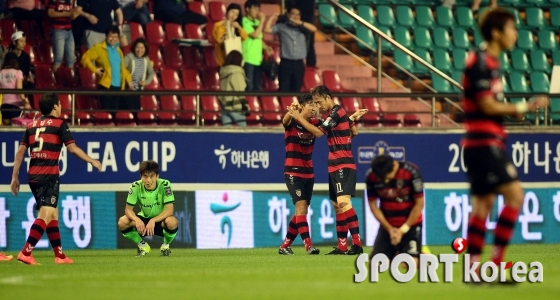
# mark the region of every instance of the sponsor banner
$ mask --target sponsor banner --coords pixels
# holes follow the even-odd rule
[[[174,209],[174,215],[178,220],[178,231],[175,240],[172,242],[171,247],[176,248],[196,248],[196,233],[195,229],[196,223],[196,216],[195,209],[194,192],[188,192],[172,190],[175,198]],[[124,237],[116,225],[118,219],[124,215],[124,214],[128,192],[118,192],[116,195],[116,211],[117,219],[114,223],[117,237],[117,248],[137,248],[136,244]],[[153,237],[144,237],[145,241],[155,248],[160,246],[158,245],[163,242],[163,238],[155,236]],[[139,212],[139,207],[135,206],[135,212]]]
[[[425,189],[424,231],[423,240],[426,245],[445,245],[456,238],[460,237],[467,238],[468,216],[472,210],[467,189]],[[560,223],[560,188],[525,188],[524,203],[517,220],[511,242],[515,244],[536,243],[560,243],[560,237],[558,230]],[[499,213],[504,205],[503,196],[498,196],[491,214],[487,221],[488,232],[486,238],[486,243],[492,243],[493,239],[492,233],[496,226]],[[366,199],[366,222],[367,226],[366,245],[372,246],[378,230],[379,224],[370,211]]]
[[[295,207],[288,192],[253,192],[254,218],[255,247],[265,247],[280,246],[285,237],[289,223],[295,211]],[[336,225],[336,218],[334,209],[328,196],[328,192],[318,192],[313,195],[308,212],[308,223],[310,227],[310,235],[312,240],[315,245],[321,245],[328,244],[334,246],[337,244]],[[364,213],[363,202],[361,198],[352,198],[352,204],[358,217],[362,236],[365,231],[364,224]],[[299,235],[292,245],[304,245]]]
[[[196,211],[196,240],[198,249],[239,248],[254,248],[253,219],[253,193],[250,191],[195,191]]]
[[[112,234],[116,225],[115,204],[115,194],[110,192],[85,192],[60,193],[58,205],[59,213],[59,227],[63,248],[68,250],[75,249],[116,249],[116,235]],[[0,193],[0,251],[19,251],[24,244],[37,214],[34,208],[35,200],[32,194],[28,192],[22,192],[16,197],[9,193]],[[51,246],[45,233],[34,249],[50,249]]]
[[[177,132],[146,131],[114,132],[81,131],[73,133],[78,145],[88,154],[100,160],[103,166],[102,172],[98,173],[89,165],[63,151],[60,159],[61,183],[68,184],[117,183],[129,183],[137,179],[139,165],[142,160],[153,159],[160,162],[160,176],[176,183],[284,183],[283,171],[285,155],[284,134],[278,131],[269,133]],[[419,166],[425,182],[465,182],[466,178],[461,143],[462,133],[416,133],[362,133],[352,140],[352,147],[357,167],[357,182],[363,182],[369,164],[375,156],[386,153],[400,161],[407,160]],[[512,133],[508,138],[507,151],[517,169],[520,179],[525,182],[557,182],[560,175],[560,133]],[[2,132],[1,150],[0,183],[10,183],[14,158],[23,132]],[[326,138],[318,138],[313,156],[315,164],[316,183],[327,183],[327,151]],[[29,159],[26,157],[19,174],[25,174]],[[25,181],[24,175],[19,179]]]

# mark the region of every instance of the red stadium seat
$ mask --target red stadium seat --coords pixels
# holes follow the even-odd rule
[[[179,46],[174,44],[169,44],[163,48],[164,52],[163,51],[163,55],[165,59],[165,63],[166,67],[178,70],[183,68],[183,60]]]
[[[405,114],[403,118],[403,123],[404,127],[422,127],[420,120],[417,115],[413,114]]]
[[[60,102],[60,104],[62,109],[60,118],[64,119],[66,121],[71,122],[72,116],[71,118],[72,112],[72,99],[70,95],[68,94],[60,94],[58,95]],[[39,98],[40,100],[40,97],[36,97]]]
[[[35,69],[36,81],[36,85],[38,89],[54,89],[59,88],[59,87],[56,82],[51,66],[41,65],[37,65]]]
[[[166,37],[168,42],[171,42],[176,39],[182,39],[184,38],[184,34],[180,24],[170,23],[166,23],[165,26],[165,31]]]
[[[182,84],[176,71],[172,69],[165,68],[161,70],[162,82],[163,88],[167,90],[182,90],[183,88]]]
[[[137,125],[134,119],[134,115],[132,113],[128,112],[121,111],[116,113],[115,119],[117,127],[118,126],[125,126],[129,127]]]
[[[203,70],[202,76],[203,82],[204,87],[208,90],[214,90],[218,91],[221,90],[220,85],[220,79],[219,75],[218,70],[217,68],[208,68]]]
[[[155,71],[159,71],[164,65],[164,63],[162,55],[160,50],[160,46],[157,44],[149,44],[150,51],[149,56],[150,59],[153,63],[153,67]]]
[[[201,50],[200,51],[198,47],[181,47],[181,49],[183,60],[183,64],[184,68],[191,69],[195,69],[199,70],[203,68],[204,64],[204,59]]]
[[[137,115],[138,125],[145,126],[153,126],[157,125],[157,117],[156,113],[147,111],[139,111]]]
[[[342,97],[341,100],[341,106],[346,110],[348,115],[350,115],[357,111],[357,110],[362,108],[361,100],[360,98],[350,97]]]
[[[304,76],[304,80],[302,88],[302,92],[308,92],[313,88],[314,88],[319,85],[321,85],[321,81],[318,72],[316,68],[306,68],[305,71]]]
[[[182,96],[181,99],[181,111],[179,115],[179,120],[180,124],[187,125],[195,125],[196,123],[196,97],[191,95],[187,95],[189,96]]]
[[[214,22],[221,21],[225,19],[226,12],[226,8],[223,2],[217,1],[211,1],[208,3],[209,9],[209,20]]]
[[[213,68],[218,68],[219,66],[216,60],[216,56],[214,47],[212,46],[208,47],[204,47],[203,49],[203,52],[205,64],[206,67]]]
[[[287,111],[287,107],[291,106],[291,105],[295,100],[297,103],[298,99],[296,96],[282,96],[281,98],[280,96],[281,110],[281,111],[285,112]]]
[[[7,44],[11,43],[11,37],[14,32],[16,32],[16,28],[15,21],[12,19],[4,19],[0,20],[0,29],[2,33],[3,39],[3,41],[5,41],[9,43]]]
[[[131,35],[131,43],[135,41],[136,39],[141,38],[145,38],[144,30],[143,29],[140,23],[132,22],[127,23],[129,24]]]
[[[381,108],[377,98],[367,97],[361,98],[363,107],[369,110],[362,118],[363,122],[366,127],[381,127],[382,125],[380,113],[381,113]]]
[[[398,115],[399,114],[395,114],[391,113],[392,114],[384,114],[383,117],[383,123],[385,127],[402,127],[402,122]]]
[[[22,31],[26,34],[26,43],[33,45],[38,44],[42,41],[43,41],[43,35],[42,37],[41,27],[43,24],[38,25],[36,21],[26,20],[21,20],[21,28],[18,29]],[[11,38],[11,34],[10,36],[4,36],[4,38]]]
[[[97,85],[96,81],[95,74],[90,71],[89,69],[84,67],[79,67],[78,72],[80,80],[81,88],[86,89],[96,89]]]
[[[163,111],[159,113],[159,123],[162,125],[176,125],[179,120],[177,116],[177,112],[181,110],[179,102],[175,95],[164,95],[160,96],[161,108]]]
[[[263,83],[263,91],[278,91],[279,87],[279,85],[278,78],[277,78],[273,80],[267,79],[269,78],[265,76],[264,75],[262,79]]]
[[[341,84],[340,78],[337,72],[333,70],[324,70],[322,74],[323,80],[323,84],[329,88],[331,92],[357,92],[354,90],[349,90],[344,88]]]
[[[247,96],[246,98],[247,100],[250,112],[249,116],[246,117],[246,121],[248,126],[262,126],[261,121],[261,107],[258,98],[255,96]]]
[[[205,30],[207,39],[208,39],[209,43],[214,44],[216,42],[213,37],[213,30],[216,22],[212,21],[210,21],[210,22],[206,24]]]
[[[207,16],[208,14],[204,5],[204,3],[200,2],[193,1],[188,3],[188,7],[190,11],[204,16]]]
[[[84,95],[76,95],[75,99],[76,101],[76,121],[78,125],[83,126],[93,126],[95,111],[99,109],[98,103],[94,96]]]
[[[203,88],[202,82],[197,70],[191,69],[184,69],[182,72],[182,79],[183,87],[187,90],[202,90]]]
[[[109,126],[114,127],[115,125],[112,114],[107,112],[96,112],[95,115],[95,125],[98,126]]]
[[[153,125],[157,125],[157,113],[160,109],[156,97],[153,95],[142,95],[140,98],[141,107],[141,111],[139,111],[137,115],[138,125],[144,125],[142,126]]]
[[[206,38],[203,31],[202,30],[199,25],[195,24],[186,24],[184,27],[184,34],[186,38],[191,39],[206,39]]]
[[[146,111],[155,111],[159,110],[159,106],[155,95],[143,95],[141,96],[140,97],[140,106],[141,110]]]
[[[161,88],[159,77],[159,76],[156,72],[153,77],[153,79],[147,86],[146,84],[145,90],[160,90]]]
[[[161,46],[167,44],[167,42],[163,28],[161,23],[156,21],[154,21],[146,24],[146,36],[148,43],[152,44],[156,44]]]
[[[39,63],[50,66],[53,65],[54,58],[53,55],[53,49],[51,45],[51,44],[44,42],[46,43],[40,43],[37,47],[37,51],[36,55],[39,62]]]
[[[261,99],[262,109],[263,115],[262,113],[263,118],[262,121],[264,126],[276,126],[281,124],[282,117],[280,104],[277,97],[273,96],[262,96]]]
[[[219,102],[217,96],[200,96],[201,102],[201,117],[204,123],[202,124],[205,126],[216,126],[220,125],[221,120],[219,114],[220,110],[221,110]]]
[[[55,74],[56,81],[61,87],[66,88],[76,88],[79,86],[74,69],[73,68],[69,68],[65,66],[60,66],[57,70]]]
[[[37,65],[38,63],[36,58],[35,51],[31,44],[27,43],[24,49],[25,52],[29,54],[30,58],[31,65]]]

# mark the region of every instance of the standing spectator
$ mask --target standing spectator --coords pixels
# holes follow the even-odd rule
[[[52,37],[52,43],[54,55],[53,72],[56,72],[62,63],[62,61],[65,53],[67,66],[73,68],[75,61],[75,49],[74,38],[72,32],[72,24],[71,20],[75,19],[80,15],[80,10],[75,8],[75,1],[71,0],[49,0],[48,5],[48,15],[52,20],[52,29],[51,33]]]
[[[105,34],[113,24],[113,19],[111,14],[114,10],[117,19],[118,29],[122,29],[123,19],[123,13],[117,0],[96,0],[92,2],[94,0],[77,0],[77,5],[80,12],[80,16],[86,18],[88,22],[85,22],[84,31],[86,42],[86,46],[88,49],[101,42],[105,39],[106,35]],[[77,42],[81,45],[81,41]]]
[[[12,14],[12,17],[15,21],[17,28],[21,28],[21,21],[26,20],[31,21],[35,21],[38,27],[41,28],[43,24],[44,15],[45,11],[41,1],[29,0],[8,0],[7,2],[9,10]],[[43,31],[40,31],[42,35]]]
[[[24,51],[26,44],[26,38],[25,33],[21,31],[18,31],[12,34],[12,43],[9,48],[9,51],[15,53],[17,56],[18,65],[23,74],[23,90],[36,88],[34,82],[33,84],[33,79],[30,73],[31,65],[31,59],[29,54]]]
[[[131,47],[131,52],[124,57],[124,65],[131,75],[132,80],[133,90],[143,90],[145,86],[152,82],[154,75],[154,71],[151,60],[149,58],[149,51],[148,42],[143,38],[138,38],[133,43]],[[126,96],[122,102],[120,108],[132,111],[140,110],[140,96]]]
[[[226,12],[225,20],[220,21],[215,24],[213,30],[212,35],[216,43],[215,44],[216,61],[219,66],[223,66],[225,59],[225,49],[224,42],[227,36],[227,26],[230,26],[232,32],[234,32],[236,36],[240,36],[242,41],[246,40],[248,37],[247,32],[241,27],[240,22],[242,22],[241,9],[240,4],[232,3],[228,5]]]
[[[225,65],[220,70],[220,86],[222,91],[234,91],[241,92],[245,90],[246,86],[245,75],[242,66],[243,58],[241,53],[233,49],[226,58]],[[229,95],[227,96],[221,96],[220,101],[222,105],[222,109],[221,118],[223,126],[229,126],[233,123],[240,127],[246,127],[246,117],[244,113],[244,105],[246,105],[245,96],[234,95],[234,96]]]
[[[174,23],[183,25],[191,23],[199,25],[206,24],[208,21],[207,17],[194,12],[190,11],[187,4],[195,0],[154,0],[154,18],[163,22],[168,23]]]
[[[279,91],[286,92],[299,92],[303,84],[303,80],[305,69],[304,60],[307,54],[306,34],[317,30],[313,24],[302,21],[300,12],[297,7],[290,7],[288,10],[288,21],[284,23],[271,24],[278,19],[278,14],[274,14],[268,21],[266,25],[265,32],[269,33],[278,34],[280,41],[281,49],[280,53],[281,59],[278,72],[279,86]]]
[[[107,31],[106,36],[106,40],[95,45],[85,52],[81,60],[82,65],[90,70],[97,75],[98,90],[124,90],[127,84],[130,89],[133,89],[131,76],[124,64],[123,54],[118,44],[120,33],[118,27],[112,25]],[[120,96],[106,95],[100,97],[100,103],[102,109],[114,111],[120,109]],[[91,62],[94,61],[95,65]]]
[[[301,14],[301,20],[307,23],[315,24],[315,0],[299,0],[297,1]],[[307,41],[307,48],[306,67],[316,67],[316,54],[314,46],[315,38],[315,32],[308,32],[306,39]]]
[[[245,12],[245,16],[242,20],[242,26],[248,35],[248,38],[242,42],[243,58],[245,62],[244,69],[247,80],[247,85],[246,92],[261,91],[262,79],[261,65],[263,60],[263,54],[262,54],[264,45],[263,38],[263,33],[264,21],[266,17],[265,14],[260,11],[260,3],[255,0],[249,0],[244,4]]]
[[[123,14],[124,21],[128,22],[133,21],[139,23],[143,26],[152,21],[150,15],[147,5],[148,0],[118,0]]]
[[[18,68],[17,58],[14,53],[10,53],[6,57],[0,73],[0,88],[5,89],[22,89],[23,77],[22,71]],[[30,103],[24,94],[3,94],[2,100],[2,104],[0,107],[2,114],[2,125],[11,125],[11,119],[19,117],[21,113],[21,108],[31,109]]]

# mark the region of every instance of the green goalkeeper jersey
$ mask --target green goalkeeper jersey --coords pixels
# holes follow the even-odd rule
[[[138,203],[141,210],[138,215],[147,218],[153,218],[162,213],[166,204],[174,204],[174,197],[171,184],[168,180],[163,179],[157,179],[156,188],[153,190],[147,190],[141,180],[135,181],[130,188],[127,200],[128,205],[134,206]]]

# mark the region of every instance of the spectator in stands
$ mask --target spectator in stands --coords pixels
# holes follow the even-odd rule
[[[21,31],[18,31],[12,34],[12,43],[9,48],[9,52],[12,52],[16,54],[19,68],[23,74],[23,89],[26,90],[35,88],[35,84],[33,82],[33,78],[30,73],[31,65],[31,59],[29,54],[24,51],[26,44],[26,38],[25,33]]]
[[[148,56],[149,56],[149,49],[148,42],[143,38],[138,38],[132,43],[131,50],[124,58],[124,65],[131,75],[132,80],[133,90],[143,90],[145,86],[152,82],[154,75],[154,71],[152,63]],[[140,110],[140,97],[135,95],[131,96],[123,97],[120,108],[132,111],[136,110]]]
[[[123,13],[117,0],[96,0],[92,2],[94,0],[77,0],[77,5],[80,11],[80,16],[86,19],[89,22],[85,22],[84,31],[86,42],[86,47],[89,49],[95,45],[102,42],[107,38],[105,34],[113,25],[113,18],[111,14],[113,12],[115,13],[119,30],[122,29],[123,21]],[[81,41],[77,41],[81,45]]]
[[[23,83],[23,75],[21,70],[19,70],[16,53],[9,53],[6,57],[0,72],[0,88],[5,89],[22,89]],[[23,108],[27,109],[31,109],[30,103],[24,94],[3,94],[2,100],[0,108],[2,115],[2,125],[11,125],[11,119],[19,117]]]
[[[238,3],[232,3],[228,5],[226,12],[225,20],[217,22],[214,26],[212,34],[213,37],[216,42],[215,45],[216,61],[219,66],[223,66],[225,59],[225,51],[224,42],[226,38],[227,34],[227,26],[230,26],[231,30],[236,34],[234,35],[241,37],[242,42],[248,38],[247,32],[240,25],[242,21],[241,7]]]
[[[131,21],[139,23],[143,26],[152,21],[150,16],[150,12],[147,6],[148,0],[118,0],[123,14],[124,21],[130,22]]]
[[[227,55],[224,66],[220,70],[220,86],[222,91],[235,91],[240,92],[244,91],[246,87],[245,74],[242,66],[243,60],[243,56],[239,51],[233,50]],[[223,126],[231,126],[233,122],[238,126],[242,127],[246,126],[246,113],[248,113],[247,101],[246,101],[245,96],[239,95],[240,96],[221,96],[220,101],[222,106],[221,119]]]
[[[52,44],[54,57],[53,68],[53,72],[56,72],[62,63],[64,54],[66,55],[66,63],[69,68],[73,68],[75,61],[75,47],[74,38],[72,32],[72,20],[77,18],[81,11],[75,7],[75,1],[71,0],[48,0],[48,15],[51,19],[52,25],[52,29],[51,33],[52,37]]]
[[[21,21],[26,20],[31,21],[35,21],[38,28],[42,28],[43,24],[44,15],[45,11],[41,1],[29,0],[8,0],[7,3],[9,9],[12,14],[12,17],[15,21],[17,28],[21,28]],[[43,35],[43,31],[39,30],[41,35]]]
[[[208,21],[207,17],[191,11],[189,10],[188,3],[195,1],[193,0],[154,0],[154,18],[163,22],[170,23],[174,23],[183,25],[188,24],[195,24],[199,25],[206,24]]]
[[[473,0],[471,6],[471,10],[475,13],[479,10],[482,0]],[[442,5],[452,9],[456,2],[456,0],[442,0]],[[497,7],[498,5],[497,0],[490,0],[490,7],[493,8]]]
[[[263,40],[263,35],[264,21],[266,17],[264,13],[260,11],[260,3],[256,0],[247,0],[244,5],[245,15],[242,20],[242,27],[248,33],[248,38],[242,42],[244,66],[247,82],[246,92],[261,91],[262,77],[261,66],[263,59],[263,49],[270,53],[272,52],[272,49],[265,44]]]
[[[307,23],[315,24],[315,0],[301,0],[295,1],[292,2],[297,5],[300,10],[301,14],[301,20]],[[315,38],[315,32],[308,31],[306,38],[307,44],[307,48],[306,67],[316,67],[316,55],[314,46]]]
[[[271,24],[278,19],[278,14],[274,14],[268,21],[265,28],[265,32],[279,35],[281,48],[280,51],[281,61],[278,69],[279,91],[286,92],[299,92],[303,84],[303,80],[305,69],[304,60],[307,55],[306,33],[310,32],[314,32],[318,29],[312,24],[302,21],[300,11],[297,7],[293,6],[288,9],[288,21],[284,23]]]
[[[127,68],[125,67],[123,53],[118,44],[120,36],[120,32],[118,26],[111,26],[106,33],[106,40],[95,45],[86,51],[83,55],[81,61],[82,65],[97,75],[98,85],[98,89],[103,91],[112,90],[123,90],[128,86],[131,90],[133,87],[131,76]],[[120,96],[106,95],[100,97],[100,103],[102,109],[114,111],[120,109]]]

